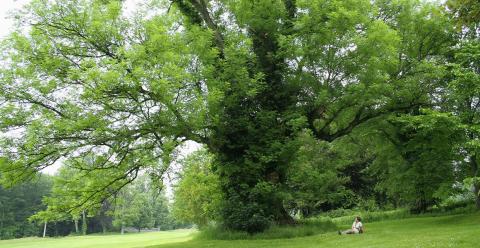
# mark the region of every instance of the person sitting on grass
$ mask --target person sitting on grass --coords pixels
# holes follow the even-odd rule
[[[338,233],[339,235],[346,234],[358,234],[363,233],[363,225],[361,222],[361,217],[357,216],[355,219],[355,220],[352,225],[351,229],[346,230],[342,232],[342,231],[339,230]]]

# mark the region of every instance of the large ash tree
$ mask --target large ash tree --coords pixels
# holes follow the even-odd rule
[[[301,144],[297,138],[308,136],[320,142],[333,142],[344,137],[360,126],[396,113],[408,113],[430,105],[442,72],[444,50],[451,45],[450,25],[438,7],[412,0],[387,1],[353,0],[180,0],[147,2],[135,15],[126,15],[123,1],[105,0],[34,0],[19,17],[19,30],[3,41],[0,94],[1,136],[1,174],[3,182],[8,184],[25,180],[57,161],[89,158],[89,163],[67,163],[80,171],[75,180],[88,180],[77,206],[102,201],[136,178],[140,170],[161,178],[177,146],[189,140],[204,144],[215,156],[214,170],[219,175],[224,193],[223,222],[228,228],[253,232],[264,230],[270,222],[289,223],[293,221],[284,208],[284,197],[293,189],[286,183],[287,173]]]

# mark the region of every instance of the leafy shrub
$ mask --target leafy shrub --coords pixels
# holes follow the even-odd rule
[[[471,190],[467,189],[460,193],[449,197],[442,201],[438,206],[439,210],[444,211],[451,211],[460,208],[466,207],[471,204],[475,201],[475,196]]]

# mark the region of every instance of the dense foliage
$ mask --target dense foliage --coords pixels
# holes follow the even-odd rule
[[[163,190],[159,190],[151,186],[151,181],[144,177],[134,183],[124,188],[118,193],[113,203],[114,209],[112,210],[114,218],[113,223],[114,226],[121,229],[121,233],[123,233],[125,227],[136,227],[140,233],[141,228],[158,228],[161,230],[167,230],[174,229],[177,225],[181,226],[174,220],[170,213],[168,201]]]
[[[221,206],[223,199],[223,195],[220,188],[220,184],[218,176],[212,172],[212,156],[204,150],[200,150],[190,155],[182,162],[183,168],[181,174],[180,180],[175,187],[174,195],[173,214],[176,219],[188,223],[193,223],[202,228],[214,221],[219,221]]]
[[[214,205],[219,201],[218,220],[224,227],[253,233],[264,230],[272,224],[293,224],[293,212],[304,216],[337,208],[396,206],[407,206],[416,211],[424,211],[455,193],[456,188],[470,184],[480,208],[478,171],[479,153],[479,59],[478,4],[474,1],[462,0],[448,1],[447,5],[416,0],[192,0],[148,1],[132,15],[125,14],[124,1],[110,0],[33,0],[20,17],[19,29],[2,43],[0,78],[0,128],[5,134],[0,137],[2,183],[15,183],[28,179],[44,168],[61,161],[76,171],[71,179],[64,182],[71,197],[61,203],[77,212],[100,207],[143,173],[159,184],[181,145],[187,141],[194,141],[205,145],[213,160],[187,166],[176,199],[192,206],[179,212],[184,219],[204,225],[213,213],[204,198],[206,193],[212,196]],[[126,190],[124,204],[146,206],[147,199],[134,199]],[[136,227],[152,225],[138,220],[153,213],[136,211],[127,215],[136,217]],[[199,188],[195,198],[188,198],[196,186],[204,186],[218,179],[218,187]]]
[[[63,236],[71,234],[103,233],[120,231],[123,235],[125,230],[130,231],[140,231],[146,228],[152,230],[168,230],[187,227],[189,223],[183,224],[175,220],[170,212],[170,207],[164,191],[151,186],[151,182],[147,177],[142,177],[133,184],[123,189],[116,195],[107,201],[87,207],[75,208],[73,203],[77,198],[81,188],[73,188],[71,183],[65,181],[74,177],[75,171],[67,167],[62,167],[57,175],[53,176],[42,174],[30,182],[23,183],[7,189],[0,186],[0,239],[7,239],[34,236],[42,236],[44,231],[46,236]]]
[[[35,224],[28,221],[28,217],[43,209],[42,198],[43,197],[49,194],[52,182],[50,177],[43,175],[36,178],[31,182],[20,184],[8,189],[4,188],[0,186],[0,239],[20,238],[26,236],[35,236],[40,234],[40,231]]]

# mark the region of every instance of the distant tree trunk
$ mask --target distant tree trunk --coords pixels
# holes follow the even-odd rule
[[[87,234],[87,229],[86,214],[84,209],[82,212],[82,234],[85,235]]]
[[[419,213],[425,213],[427,211],[428,205],[425,194],[426,193],[422,191],[422,196],[419,202],[418,209]]]
[[[296,224],[296,222],[294,218],[287,212],[283,205],[281,201],[277,201],[276,204],[276,208],[278,209],[279,213],[278,212],[277,217],[275,220],[277,224],[284,225],[292,225]]]
[[[107,201],[103,201],[99,217],[100,217],[100,222],[102,229],[103,234],[106,234],[108,227],[108,223],[109,217],[108,219],[107,212],[109,211],[110,207],[110,203]]]
[[[102,233],[105,234],[107,229],[106,226],[105,222],[103,220],[101,221]]]
[[[78,234],[79,232],[78,224],[78,220],[76,219],[74,219],[75,233]]]
[[[4,226],[3,221],[5,218],[5,212],[3,208],[2,209],[2,214],[0,220],[0,230],[3,230],[3,224]]]
[[[55,221],[54,224],[54,237],[58,237],[59,235],[57,225],[57,221]]]
[[[477,209],[480,209],[480,183],[477,179],[478,175],[479,165],[478,167],[477,157],[478,156],[474,155],[470,157],[471,167],[472,167],[473,185],[473,192],[475,195],[476,205]]]
[[[44,223],[43,237],[44,239],[46,235],[47,222],[46,220]]]
[[[123,236],[124,232],[124,229],[125,227],[123,222],[122,221],[121,229],[121,233]]]

